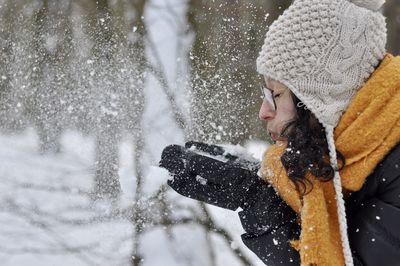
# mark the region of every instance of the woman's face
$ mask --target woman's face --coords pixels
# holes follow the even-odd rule
[[[265,98],[263,101],[259,111],[259,118],[263,121],[267,122],[267,130],[271,137],[275,141],[283,141],[287,139],[281,135],[283,130],[288,122],[295,118],[296,114],[296,109],[290,90],[286,86],[279,82],[266,77],[264,79],[265,81],[266,89],[270,90],[272,95],[272,99],[274,100],[276,108],[269,103]]]

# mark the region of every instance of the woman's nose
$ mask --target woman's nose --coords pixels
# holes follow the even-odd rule
[[[271,120],[275,115],[276,113],[270,104],[264,100],[260,108],[259,113],[259,119],[265,121]]]

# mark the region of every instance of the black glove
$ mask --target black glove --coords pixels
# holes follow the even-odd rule
[[[174,178],[168,181],[169,185],[179,193],[185,196],[228,209],[235,210],[240,206],[243,210],[238,213],[245,232],[242,236],[243,242],[266,263],[281,263],[285,260],[291,263],[299,261],[298,254],[290,245],[288,241],[299,236],[300,229],[297,223],[297,215],[276,193],[272,186],[259,178],[257,174],[260,164],[254,161],[250,161],[228,153],[220,146],[188,141],[184,146],[172,145],[165,148],[161,157],[160,166],[166,168]]]
[[[182,195],[224,208],[234,210],[240,207],[244,208],[250,204],[252,199],[251,195],[254,194],[258,187],[266,184],[257,175],[257,171],[259,167],[259,162],[245,160],[226,152],[222,147],[218,146],[195,142],[187,142],[184,147],[176,145],[171,145],[165,148],[161,157],[160,166],[165,168],[173,175],[173,180],[169,180],[168,183],[172,188]]]
[[[297,215],[278,195],[272,195],[269,191],[270,188],[262,188],[267,191],[258,193],[258,198],[252,206],[243,210],[238,213],[243,227],[246,233],[241,235],[243,243],[251,250],[267,265],[300,265],[300,260],[298,252],[290,245],[289,241],[293,239],[298,239],[300,235],[300,227],[297,221]],[[271,198],[265,198],[269,196]]]
[[[179,193],[187,197],[199,200],[214,205],[228,209],[235,210],[240,207],[244,210],[238,213],[245,231],[254,235],[262,234],[290,221],[296,221],[296,214],[276,193],[272,186],[260,179],[257,174],[260,164],[258,161],[250,161],[226,152],[225,149],[219,146],[196,142],[187,142],[184,147],[176,145],[172,145],[165,148],[161,157],[160,166],[165,168],[173,175],[173,180],[168,180],[168,184]]]

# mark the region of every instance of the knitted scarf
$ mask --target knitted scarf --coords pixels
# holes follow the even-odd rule
[[[349,106],[341,118],[334,133],[336,147],[344,156],[346,160],[346,165],[340,172],[344,194],[360,190],[366,179],[374,170],[379,162],[384,158],[386,154],[400,142],[400,58],[387,54],[379,66],[364,85],[353,98]],[[293,182],[289,179],[280,159],[286,148],[286,143],[278,142],[265,152],[261,170],[262,178],[272,184],[282,198],[294,210],[299,214],[301,226],[300,239],[291,241],[292,246],[299,251],[302,265],[344,265],[344,259],[341,242],[333,181],[322,182],[310,174],[306,174],[306,178],[313,184],[308,186],[306,191],[312,191],[302,197]]]

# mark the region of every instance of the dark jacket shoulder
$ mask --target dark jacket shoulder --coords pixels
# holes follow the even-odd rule
[[[362,202],[374,197],[378,197],[382,200],[392,205],[400,208],[400,144],[397,144],[378,165],[372,174],[368,176],[362,188],[358,191],[353,193],[346,201],[346,207],[347,215],[350,216],[355,212],[356,212]]]
[[[375,170],[367,179],[361,190],[354,193],[346,200],[346,207],[350,247],[353,253],[353,257],[356,265],[399,265],[400,257],[400,230],[398,226],[400,223],[400,145],[397,145],[382,161]]]

